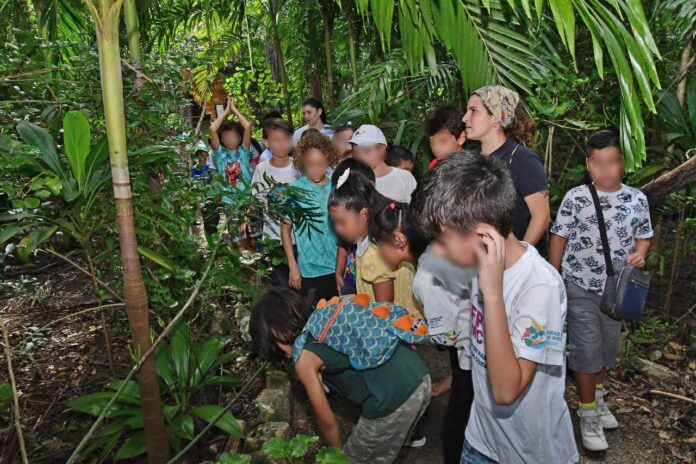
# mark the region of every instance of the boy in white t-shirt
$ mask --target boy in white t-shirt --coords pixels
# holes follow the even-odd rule
[[[556,270],[543,259],[531,245],[518,241],[512,233],[516,194],[514,184],[505,166],[493,158],[470,153],[458,153],[442,161],[426,175],[421,188],[414,199],[414,209],[421,212],[418,225],[422,232],[434,234],[433,250],[462,267],[478,267],[478,277],[473,281],[472,296],[471,345],[474,401],[466,431],[466,440],[462,456],[462,464],[489,462],[514,463],[528,462],[565,464],[578,462],[579,457],[575,443],[570,414],[564,398],[565,382],[565,335],[566,297],[564,285]]]
[[[279,118],[275,118],[264,121],[263,133],[264,143],[271,152],[272,156],[269,160],[259,163],[253,174],[252,183],[261,185],[265,190],[268,186],[264,178],[269,178],[280,184],[288,185],[300,177],[300,172],[295,168],[292,157],[288,156],[293,147],[292,136],[292,127],[289,122]],[[280,241],[280,223],[277,219],[265,214],[263,228],[263,238]],[[269,197],[274,196],[269,192]]]
[[[353,146],[353,157],[372,168],[376,178],[376,190],[384,196],[398,202],[405,203],[410,203],[412,194],[417,184],[415,179],[409,171],[390,166],[386,163],[387,151],[387,142],[383,133],[377,126],[365,124],[359,127],[349,141]]]

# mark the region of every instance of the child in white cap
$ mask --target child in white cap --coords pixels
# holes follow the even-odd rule
[[[376,190],[387,198],[404,203],[410,203],[412,194],[417,184],[415,179],[411,173],[403,169],[389,166],[386,162],[387,152],[387,142],[383,133],[377,126],[365,124],[359,127],[350,140],[353,147],[353,157],[371,167],[376,177]]]

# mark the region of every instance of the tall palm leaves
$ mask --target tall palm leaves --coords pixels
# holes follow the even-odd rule
[[[645,156],[645,148],[641,102],[655,112],[651,88],[660,86],[653,58],[660,56],[649,29],[640,0],[535,0],[533,7],[528,0],[398,0],[398,6],[402,46],[412,66],[434,62],[434,42],[439,40],[453,56],[460,68],[465,88],[469,92],[477,86],[490,82],[501,82],[528,91],[531,85],[541,82],[550,71],[541,54],[528,44],[531,38],[526,28],[530,25],[525,21],[553,22],[555,29],[571,56],[575,59],[576,15],[591,35],[595,63],[599,76],[604,77],[604,53],[607,52],[619,86],[622,104],[619,119],[623,143],[629,168],[639,167]],[[361,13],[370,11],[386,45],[392,29],[393,15],[388,2],[373,0],[361,0],[356,2]]]

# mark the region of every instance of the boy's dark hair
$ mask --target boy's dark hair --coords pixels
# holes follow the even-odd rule
[[[419,257],[427,247],[429,241],[417,230],[414,220],[417,215],[413,214],[412,210],[407,203],[391,202],[384,208],[373,212],[369,226],[369,235],[372,240],[377,243],[381,241],[392,241],[393,234],[398,231],[402,233],[408,241],[409,250],[413,256]]]
[[[398,167],[401,161],[410,161],[415,164],[416,160],[414,154],[408,149],[402,146],[396,145],[389,145],[387,148],[387,153],[386,162],[389,166]]]
[[[418,231],[425,236],[437,235],[445,228],[461,232],[471,232],[478,223],[491,224],[502,236],[507,236],[512,230],[515,211],[516,190],[506,166],[495,158],[468,151],[461,151],[442,161],[427,173],[411,204],[414,213],[413,217]]]
[[[334,170],[331,180],[333,186],[336,186],[339,178],[344,173],[346,169],[351,168],[351,173],[359,173],[366,177],[368,181],[374,185],[376,182],[376,178],[373,170],[367,165],[353,158],[347,158],[339,163]]]
[[[267,113],[263,116],[262,121],[265,121],[271,119],[282,119],[282,114],[280,111],[276,110],[272,110]]]
[[[322,102],[318,99],[314,97],[309,97],[303,101],[302,106],[304,106],[308,105],[313,107],[318,110],[320,109],[322,110],[321,119],[323,123],[326,123],[326,111],[323,106]]]
[[[423,122],[423,126],[426,136],[430,137],[442,130],[445,129],[456,138],[459,138],[465,127],[463,120],[464,113],[458,108],[453,105],[446,104],[438,107],[426,116]]]
[[[336,127],[334,131],[334,134],[338,134],[345,131],[350,130],[354,132],[356,131],[355,127],[350,124],[344,124]]]
[[[586,157],[589,157],[595,149],[600,150],[609,147],[616,147],[620,150],[620,136],[619,131],[614,128],[604,128],[592,133],[588,138],[586,149]]]
[[[229,131],[234,131],[239,135],[240,139],[240,144],[244,134],[244,128],[239,122],[235,121],[225,120],[220,126],[217,130],[218,139],[219,139],[221,144],[223,139],[223,134]]]
[[[285,343],[292,345],[304,327],[312,310],[312,306],[297,292],[288,288],[276,287],[268,287],[256,302],[251,314],[249,329],[254,350],[263,357],[271,361],[280,361],[285,359],[285,355],[278,346],[277,342]]]
[[[347,178],[340,187],[338,186],[331,192],[328,202],[328,207],[341,206],[347,209],[356,212],[366,209],[371,213],[383,209],[389,204],[389,200],[378,192],[369,178],[360,172],[351,170]]]
[[[279,130],[284,132],[290,136],[294,135],[293,134],[293,129],[291,124],[287,121],[283,119],[277,118],[272,118],[264,121],[263,128],[263,138],[266,139],[270,130]]]

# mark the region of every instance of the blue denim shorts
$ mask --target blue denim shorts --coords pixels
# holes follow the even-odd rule
[[[475,449],[466,441],[465,441],[460,463],[461,464],[497,464],[497,462],[489,458]]]

